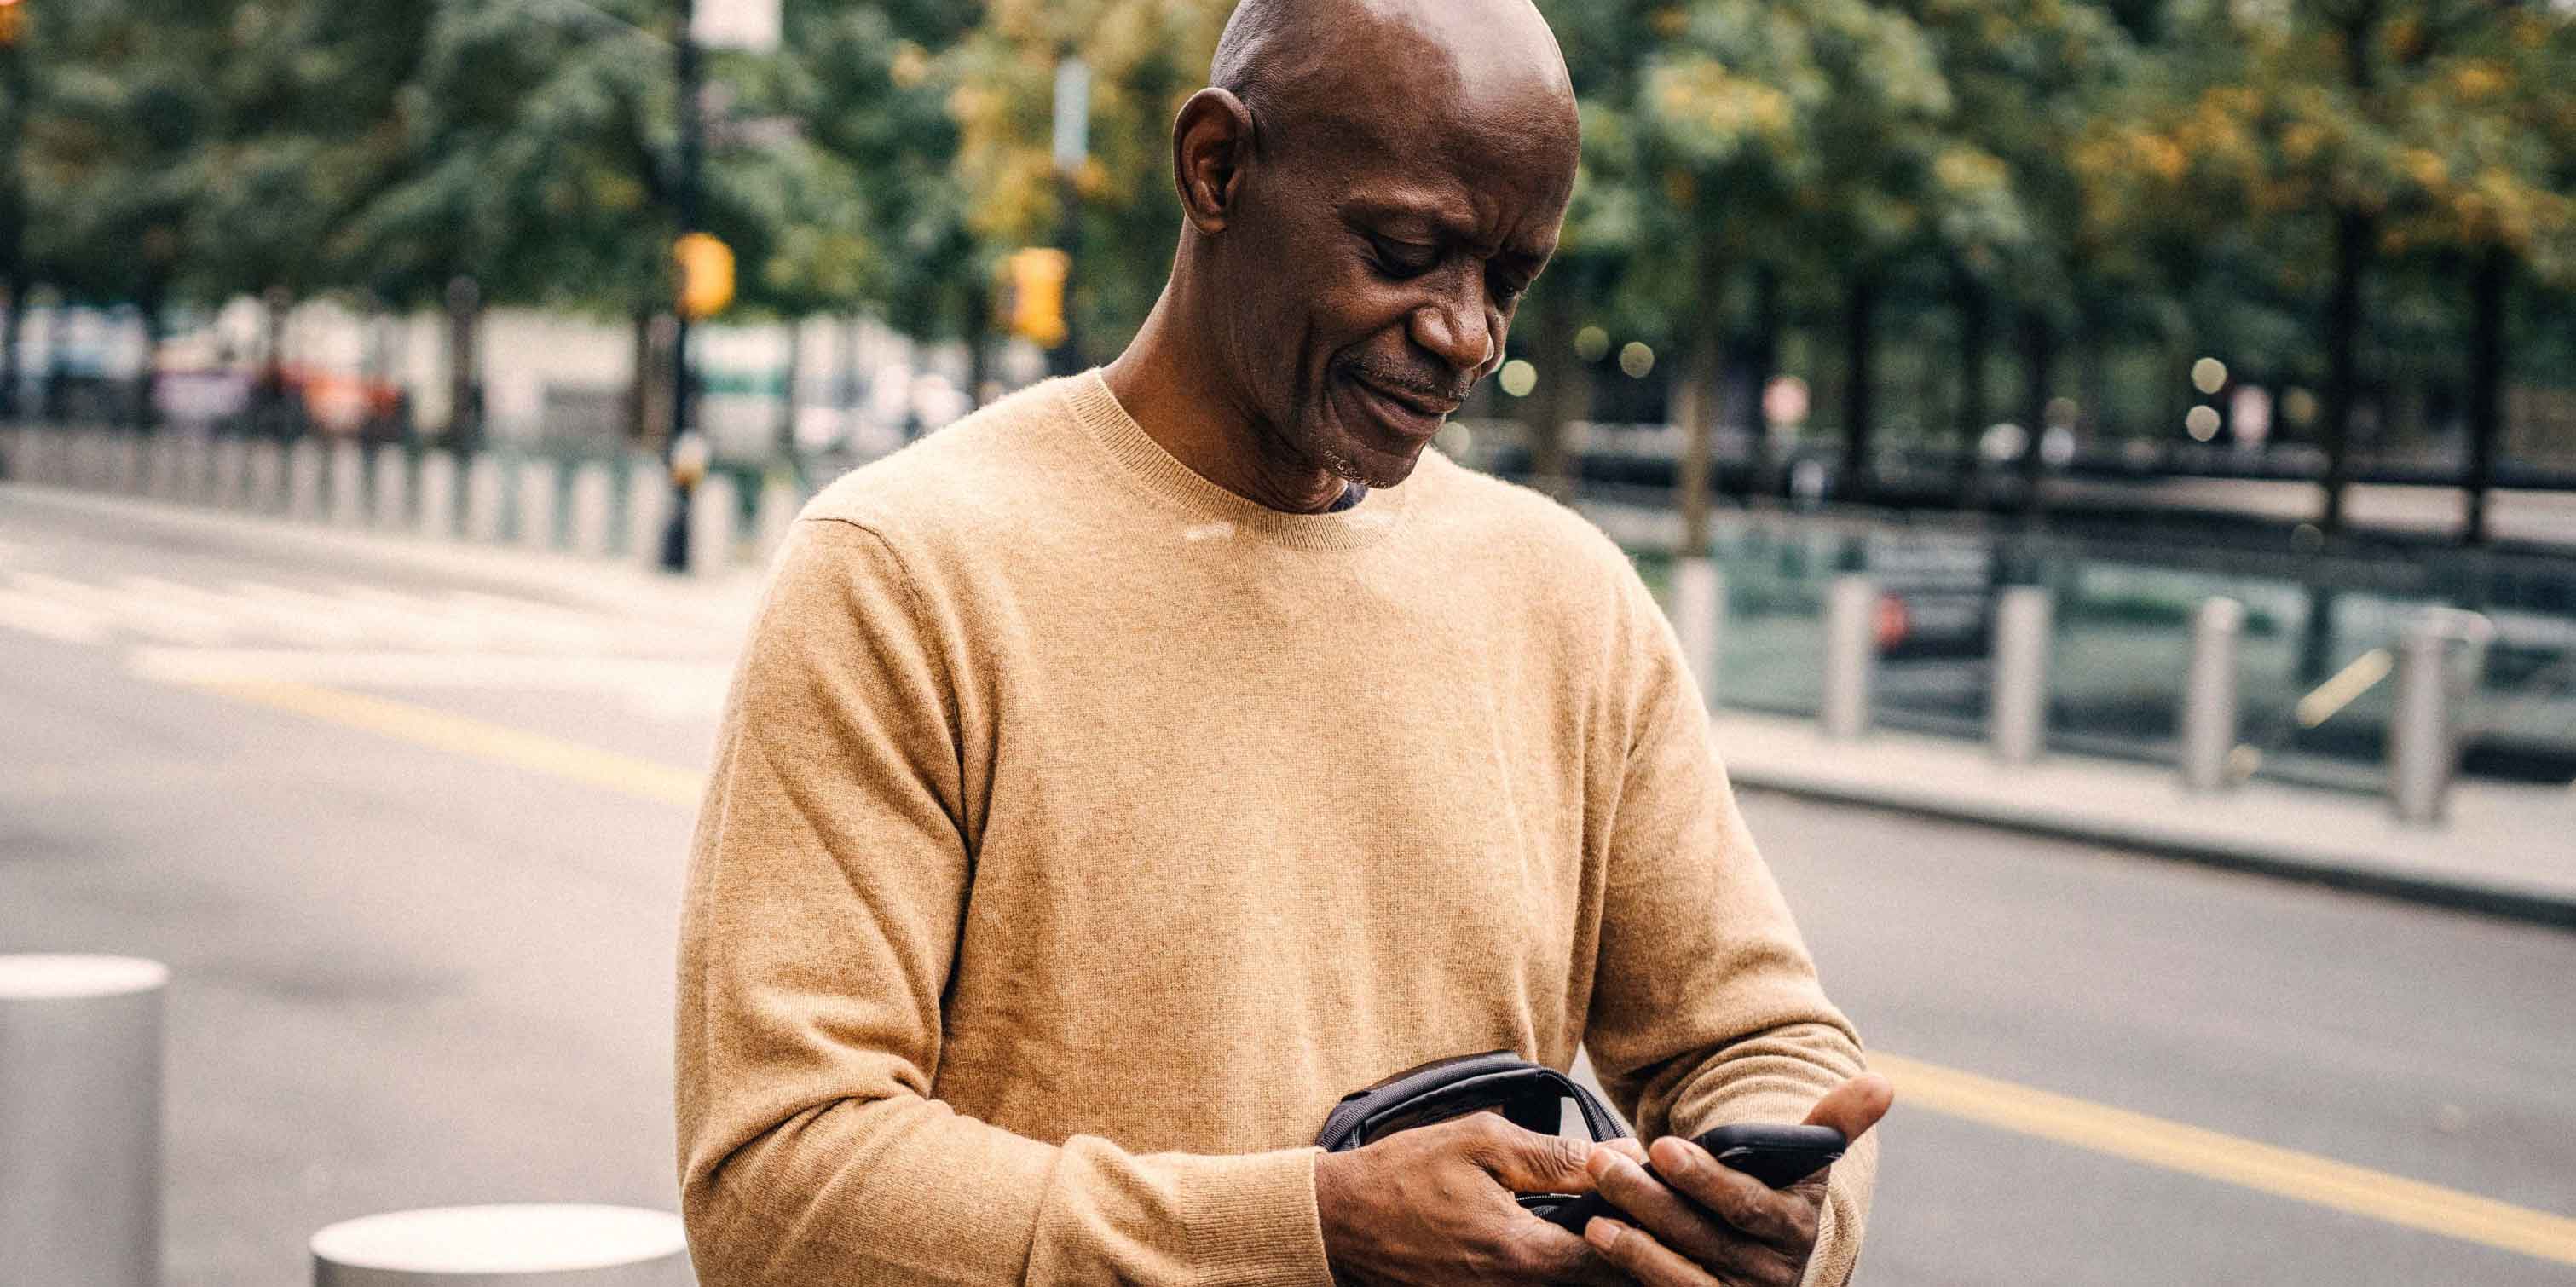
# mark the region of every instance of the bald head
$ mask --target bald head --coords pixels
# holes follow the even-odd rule
[[[1210,85],[1233,92],[1252,111],[1257,148],[1312,140],[1343,148],[1360,141],[1418,145],[1421,126],[1445,132],[1482,127],[1510,131],[1520,143],[1571,158],[1579,136],[1574,95],[1555,37],[1529,0],[1242,0],[1224,31],[1211,66]],[[1400,138],[1380,139],[1391,126],[1405,127]]]

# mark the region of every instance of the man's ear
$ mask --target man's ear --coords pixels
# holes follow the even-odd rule
[[[1182,107],[1174,128],[1175,180],[1185,216],[1201,233],[1213,233],[1224,229],[1243,188],[1244,167],[1253,155],[1254,122],[1247,106],[1233,92],[1213,87],[1199,90]]]

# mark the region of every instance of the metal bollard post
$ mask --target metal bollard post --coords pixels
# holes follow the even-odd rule
[[[695,1287],[681,1219],[670,1213],[628,1207],[529,1204],[443,1208],[398,1212],[346,1221],[326,1227],[311,1238],[314,1287],[573,1287]]]
[[[332,445],[330,452],[329,514],[332,525],[347,528],[362,527],[366,522],[365,462],[362,450],[356,442],[344,439]]]
[[[1829,586],[1824,622],[1823,690],[1820,705],[1820,724],[1826,738],[1851,739],[1866,733],[1870,723],[1872,677],[1876,660],[1876,637],[1880,595],[1874,582],[1862,574],[1837,575]]]
[[[2238,736],[2238,684],[2237,659],[2244,618],[2243,604],[2231,598],[2214,597],[2202,603],[2193,620],[2190,658],[2180,719],[2180,767],[2185,786],[2194,791],[2217,791],[2229,786],[2228,762]]]
[[[2049,591],[2040,586],[2021,585],[2005,588],[1998,600],[1990,694],[1989,738],[1993,754],[2006,765],[2025,765],[2037,760],[2045,746],[2048,673],[2053,613]]]
[[[424,454],[420,462],[419,495],[417,512],[418,530],[422,535],[437,539],[453,538],[457,530],[457,462],[454,454],[446,450],[433,450]]]
[[[666,465],[658,457],[637,456],[630,461],[626,471],[625,513],[626,517],[624,555],[653,567],[660,566],[664,526],[668,521],[672,485]]]
[[[503,480],[499,459],[489,451],[476,454],[466,466],[463,538],[472,543],[492,543],[499,539],[502,524]]]
[[[690,505],[688,543],[689,572],[700,577],[718,576],[730,570],[735,552],[739,502],[738,489],[730,475],[711,472],[696,485]]]
[[[71,955],[0,955],[0,1281],[31,1284],[87,1284],[96,1287],[157,1287],[160,1276],[162,1040],[163,997],[169,971],[157,962],[132,958]]]
[[[2451,707],[2450,654],[2456,637],[2440,621],[2428,619],[2409,625],[2400,644],[2388,738],[2388,787],[2395,812],[2403,823],[2434,826],[2444,819],[2456,755]]]
[[[405,448],[396,444],[384,444],[373,449],[372,471],[372,523],[379,530],[400,531],[409,525],[409,462]]]
[[[606,463],[594,460],[581,462],[573,472],[570,490],[570,544],[575,553],[599,558],[609,553],[613,518],[613,478]]]
[[[517,471],[517,522],[515,536],[517,545],[538,550],[550,550],[555,547],[560,483],[560,466],[551,458],[521,458]]]
[[[1717,706],[1718,661],[1723,629],[1724,584],[1722,571],[1714,559],[1700,556],[1676,559],[1672,570],[1670,615],[1689,670],[1699,689],[1705,706]]]

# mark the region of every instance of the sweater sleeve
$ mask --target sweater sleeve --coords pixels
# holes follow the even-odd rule
[[[1822,1094],[1864,1069],[1857,1033],[1826,997],[1780,891],[1744,826],[1713,743],[1705,706],[1670,626],[1632,572],[1627,578],[1606,727],[1627,734],[1607,843],[1602,930],[1584,1041],[1605,1088],[1645,1139],[1742,1122],[1798,1123]],[[1876,1169],[1875,1131],[1835,1164],[1807,1282],[1837,1287],[1848,1279],[1857,1257]]]
[[[676,1094],[683,1208],[699,1279],[710,1287],[840,1283],[1328,1283],[1307,1149],[1239,1156],[1133,1155],[1106,1139],[1079,1135],[1055,1145],[963,1116],[931,1094],[943,1037],[942,1007],[972,874],[947,657],[927,628],[900,560],[875,532],[843,521],[807,519],[783,549],[731,694],[692,848],[679,951]]]

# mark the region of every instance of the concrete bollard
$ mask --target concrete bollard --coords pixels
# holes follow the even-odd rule
[[[1724,613],[1724,585],[1722,572],[1715,560],[1704,556],[1678,558],[1672,567],[1670,617],[1688,667],[1707,706],[1714,707],[1718,702],[1718,660]]]
[[[730,475],[712,472],[698,483],[692,495],[689,516],[688,569],[692,575],[706,577],[721,575],[732,567],[737,537],[739,492]]]
[[[660,566],[664,528],[668,522],[672,500],[672,485],[666,463],[654,456],[638,456],[631,459],[625,472],[625,556],[650,566]]]
[[[322,445],[310,437],[296,441],[288,450],[288,489],[287,512],[291,517],[318,521],[326,517],[324,490],[327,462]]]
[[[606,462],[584,461],[577,465],[572,474],[569,505],[569,543],[575,553],[599,558],[610,553],[614,532],[614,479]]]
[[[1853,739],[1865,734],[1870,724],[1872,679],[1876,661],[1880,593],[1875,583],[1865,575],[1847,574],[1835,577],[1829,586],[1824,619],[1823,689],[1818,713],[1823,734],[1832,739]]]
[[[409,463],[407,451],[399,445],[384,444],[371,449],[371,523],[377,530],[398,531],[409,527]]]
[[[92,1287],[155,1287],[159,1284],[162,1165],[163,998],[169,971],[157,962],[123,957],[64,955],[0,955],[0,1282],[32,1284],[83,1284]]]
[[[465,500],[462,536],[467,542],[492,543],[500,539],[502,523],[503,480],[500,461],[491,452],[482,452],[473,457],[465,469]]]
[[[2453,706],[2456,696],[2452,680],[2452,650],[2463,641],[2447,620],[2429,616],[2408,626],[2398,647],[2393,708],[2388,729],[2388,788],[2396,816],[2404,823],[2429,826],[2440,823],[2446,816],[2448,795],[2456,767],[2457,752]]]
[[[529,1204],[443,1208],[398,1212],[346,1221],[323,1229],[311,1238],[315,1287],[695,1287],[681,1218],[669,1213],[627,1207]]]
[[[355,441],[343,439],[329,448],[330,460],[329,510],[332,525],[354,529],[365,525],[367,512],[365,490],[366,465],[363,450]]]
[[[1989,740],[1994,757],[2007,765],[2028,765],[2039,758],[2045,745],[2049,662],[2053,613],[2049,591],[2043,587],[2023,585],[2004,588],[1998,601],[1990,689]]]
[[[455,537],[457,529],[457,462],[453,453],[445,450],[430,450],[422,456],[419,467],[418,530],[423,535],[437,540]]]
[[[279,513],[285,509],[285,450],[278,441],[262,439],[249,444],[244,508],[258,513]]]
[[[560,484],[560,466],[555,460],[544,458],[522,458],[516,465],[516,515],[515,540],[518,545],[536,550],[552,550],[556,545]]]
[[[804,504],[802,489],[791,479],[784,477],[770,477],[764,480],[756,505],[755,526],[757,555],[764,564],[785,540]]]
[[[2238,683],[2237,660],[2244,619],[2243,605],[2232,598],[2214,597],[2201,604],[2193,619],[2190,659],[2180,717],[2179,758],[2184,784],[2193,791],[2217,791],[2231,785],[2228,764],[2238,736]]]

